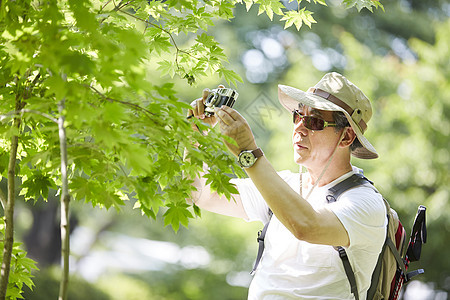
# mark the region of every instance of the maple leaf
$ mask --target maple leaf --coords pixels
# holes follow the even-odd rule
[[[193,218],[192,214],[188,209],[189,205],[185,203],[181,202],[177,202],[179,203],[170,203],[166,206],[168,206],[168,210],[165,212],[164,217],[164,226],[171,225],[175,232],[179,231],[180,224],[181,224],[186,227],[188,226],[188,220],[189,218]]]

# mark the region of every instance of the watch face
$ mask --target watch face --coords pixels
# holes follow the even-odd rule
[[[239,156],[239,160],[240,164],[244,167],[249,167],[253,165],[255,163],[256,159],[254,155],[252,153],[248,152],[244,152]]]

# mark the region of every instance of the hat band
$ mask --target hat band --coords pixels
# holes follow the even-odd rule
[[[335,96],[323,90],[311,87],[312,88],[309,88],[307,92],[318,96],[330,101],[331,102],[337,105],[342,108],[351,116],[353,116],[354,111],[351,107],[341,100]],[[360,128],[362,132],[365,132],[367,125],[364,120],[361,119],[358,123],[358,121],[355,122]]]

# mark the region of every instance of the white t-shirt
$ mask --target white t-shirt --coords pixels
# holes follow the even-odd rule
[[[264,253],[249,289],[248,300],[309,299],[355,299],[350,290],[350,286],[337,251],[332,246],[313,244],[299,240],[273,215],[266,233]],[[352,172],[346,174],[325,186],[315,188],[307,201],[314,207],[317,208],[325,205],[334,212],[344,226],[348,233],[350,241],[350,246],[345,248],[356,277],[360,299],[364,300],[368,289],[370,285],[371,275],[385,239],[387,221],[386,214],[386,209],[381,195],[371,188],[364,186],[359,186],[343,193],[336,202],[328,204],[326,198],[329,188],[355,173],[359,170],[355,167]],[[268,206],[250,179],[232,180],[237,186],[246,212],[250,221],[258,220],[265,223],[269,220],[268,213]],[[288,171],[283,171],[278,173],[295,191],[299,191],[299,175]],[[302,195],[308,195],[304,187]]]

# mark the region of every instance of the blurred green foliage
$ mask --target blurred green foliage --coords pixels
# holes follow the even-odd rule
[[[25,287],[23,295],[24,299],[43,300],[58,299],[59,291],[59,271],[55,268],[51,268],[49,269],[40,271],[34,279],[35,287],[31,290]],[[76,276],[72,276],[70,279],[70,284],[68,294],[68,299],[85,299],[106,300],[110,300],[109,296],[93,284],[86,281]]]

